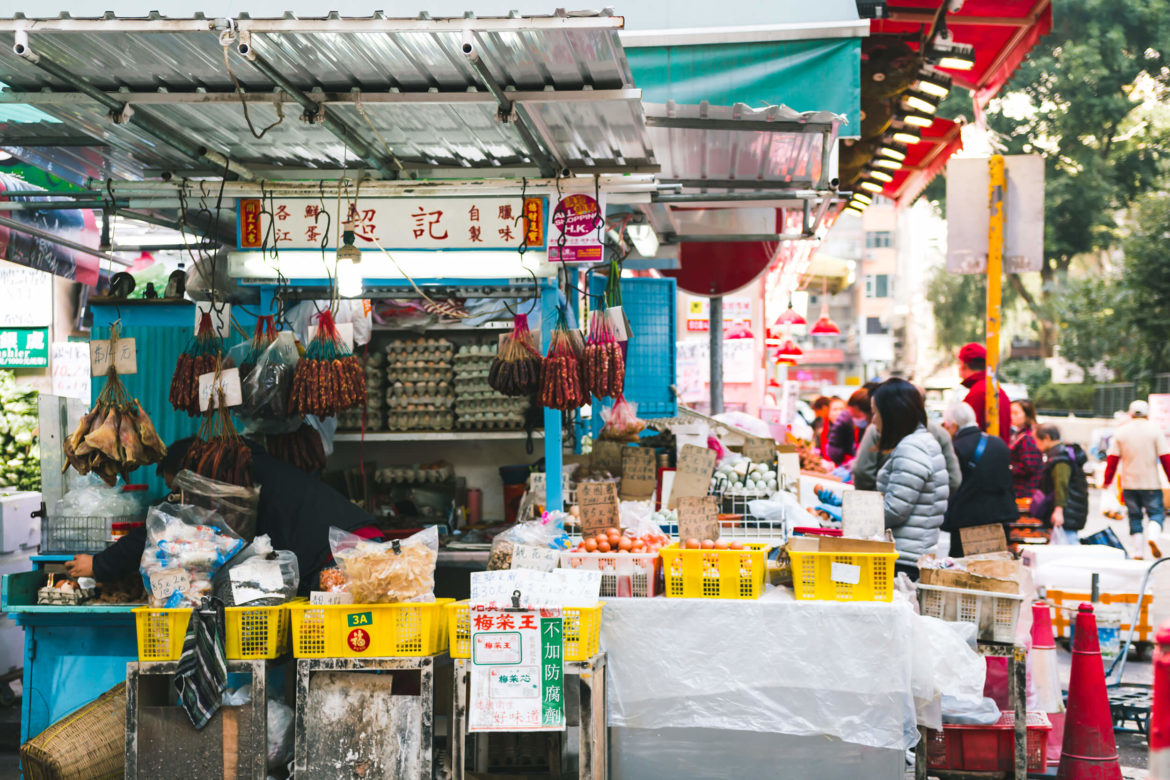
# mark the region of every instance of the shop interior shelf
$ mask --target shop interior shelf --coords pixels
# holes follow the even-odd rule
[[[524,440],[528,434],[522,430],[512,430],[510,431],[449,431],[427,432],[422,431],[408,432],[366,432],[363,439],[367,442],[424,442],[447,441]],[[349,431],[336,434],[334,443],[361,442],[364,434],[358,431]],[[532,431],[533,438],[543,438],[544,434],[543,430]]]

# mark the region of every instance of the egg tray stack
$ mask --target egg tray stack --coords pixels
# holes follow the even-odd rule
[[[517,430],[523,428],[529,399],[522,397],[508,397],[493,389],[488,383],[488,374],[497,351],[497,344],[461,346],[455,356],[455,382],[457,427],[462,430]]]
[[[372,352],[364,357],[358,354],[358,359],[362,362],[367,388],[367,403],[364,409],[360,407],[342,411],[338,416],[339,428],[345,430],[361,430],[363,426],[363,411],[365,415],[364,424],[365,429],[375,431],[382,430],[385,423],[384,400],[384,392],[386,385],[386,355],[379,352]]]
[[[454,429],[454,408],[455,401],[453,360],[455,347],[444,338],[419,337],[393,341],[386,345],[385,429],[392,431],[450,431]]]

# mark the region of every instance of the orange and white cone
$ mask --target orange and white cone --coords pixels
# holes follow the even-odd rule
[[[1170,621],[1160,627],[1156,635],[1156,649],[1154,663],[1152,701],[1148,732],[1149,746],[1148,780],[1170,780]]]
[[[1032,646],[1029,656],[1029,670],[1035,693],[1034,707],[1046,714],[1052,726],[1047,743],[1046,763],[1051,766],[1059,765],[1060,760],[1065,718],[1065,711],[1060,680],[1060,675],[1049,606],[1046,602],[1038,601],[1032,605],[1033,619],[1031,632]]]
[[[1068,700],[1061,757],[1057,776],[1058,780],[1123,780],[1116,746],[1096,623],[1092,605],[1083,602],[1079,607],[1076,622]]]

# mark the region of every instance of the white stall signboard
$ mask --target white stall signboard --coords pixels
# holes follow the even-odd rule
[[[564,702],[564,646],[562,613],[559,608],[511,610],[472,604],[471,609],[471,690],[468,724],[470,732],[564,731],[566,725]]]

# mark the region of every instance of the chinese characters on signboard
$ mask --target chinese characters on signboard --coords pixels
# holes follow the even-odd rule
[[[469,728],[471,732],[496,731],[563,731],[565,727],[564,694],[563,623],[560,609],[504,610],[473,604],[470,608],[472,665]]]
[[[4,304],[0,308],[0,327],[11,328],[46,327],[52,325],[53,307],[53,276],[49,273],[6,262],[0,262],[0,293]]]
[[[339,225],[353,230],[358,248],[373,248],[375,241],[386,249],[410,250],[477,249],[518,249],[522,243],[533,249],[543,248],[545,235],[545,207],[543,198],[485,197],[366,198],[342,206],[342,220],[330,211],[337,207],[313,198],[276,198],[270,201],[244,199],[239,201],[240,243],[241,248],[320,249],[325,241],[333,248],[338,244]]]
[[[45,367],[49,365],[48,328],[0,328],[0,367],[11,368]]]

